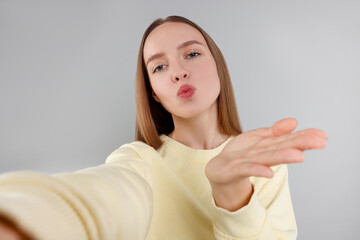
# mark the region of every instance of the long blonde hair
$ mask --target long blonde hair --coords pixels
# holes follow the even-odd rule
[[[159,26],[167,22],[179,22],[187,24],[198,30],[203,36],[215,60],[220,81],[220,91],[218,99],[218,119],[221,132],[228,135],[237,135],[242,133],[232,86],[228,69],[224,58],[220,50],[208,34],[199,26],[193,22],[183,17],[177,16],[170,16],[164,19],[158,18],[145,30],[140,46],[138,56],[136,79],[136,95],[137,109],[136,122],[135,139],[146,143],[156,149],[163,145],[159,136],[162,134],[170,134],[174,129],[174,124],[171,114],[159,103],[152,97],[152,90],[145,64],[143,54],[144,45],[147,38],[152,31]]]

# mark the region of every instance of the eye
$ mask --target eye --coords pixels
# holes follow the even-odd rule
[[[156,66],[154,70],[153,69],[153,73],[163,70],[165,67],[165,65],[161,64],[163,65],[160,65]]]
[[[200,56],[200,53],[196,51],[194,51],[190,52],[189,54],[187,54],[186,58],[194,58],[198,56],[199,54]]]

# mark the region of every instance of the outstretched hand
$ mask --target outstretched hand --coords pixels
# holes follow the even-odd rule
[[[272,127],[256,129],[239,135],[229,142],[219,155],[209,161],[205,169],[205,173],[212,187],[213,195],[217,205],[231,211],[235,211],[248,203],[252,193],[252,187],[248,177],[252,176],[272,178],[273,174],[273,170],[269,167],[281,164],[296,163],[301,163],[304,159],[303,151],[313,149],[321,149],[325,147],[327,137],[326,133],[318,129],[307,129],[296,132],[293,132],[297,125],[297,120],[290,118],[277,121]]]

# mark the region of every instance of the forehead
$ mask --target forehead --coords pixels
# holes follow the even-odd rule
[[[149,35],[146,40],[144,46],[144,59],[151,55],[175,48],[181,44],[187,41],[193,40],[197,40],[205,46],[207,46],[205,39],[199,31],[193,27],[187,24],[179,22],[167,22],[154,29]]]

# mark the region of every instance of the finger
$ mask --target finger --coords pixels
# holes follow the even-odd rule
[[[288,134],[295,130],[297,126],[297,120],[293,118],[287,118],[281,120],[277,122],[271,127],[255,129],[245,133],[245,134],[249,135],[253,135],[263,137],[269,137],[280,136],[286,134]]]
[[[264,151],[275,150],[279,149],[292,148],[304,151],[304,150],[317,149],[321,149],[325,148],[326,144],[326,140],[327,138],[322,135],[312,133],[312,132],[307,131],[296,135],[283,138],[283,141],[273,142],[272,144],[268,144],[268,146],[262,146],[263,150]],[[259,143],[258,147],[261,146]]]
[[[285,118],[275,123],[272,127],[272,129],[274,136],[279,136],[293,132],[296,128],[298,124],[297,120],[293,118]]]
[[[300,135],[307,134],[312,134],[316,135],[325,139],[329,138],[328,137],[326,133],[327,132],[321,131],[323,130],[312,128],[307,129],[301,130],[287,135],[289,135],[293,137]]]
[[[268,147],[268,146],[289,141],[298,137],[304,135],[308,134],[317,136],[324,139],[325,140],[327,140],[327,135],[324,131],[317,129],[306,129],[294,133],[288,134],[281,136],[277,137],[273,137],[265,138],[258,142],[257,145],[257,146],[262,147]]]
[[[304,158],[304,155],[302,151],[295,149],[279,149],[281,150],[264,151],[253,155],[245,159],[241,158],[237,159],[232,168],[228,172],[228,177],[231,179],[242,177],[250,177],[250,176],[271,178],[273,175],[273,170],[269,167],[282,164],[297,163],[303,162]]]
[[[273,166],[281,164],[297,163],[301,163],[304,159],[304,155],[302,151],[300,150],[289,148],[285,148],[287,149],[281,149],[266,151],[260,152],[257,154],[255,154],[245,160],[249,162],[250,162],[267,166]]]

